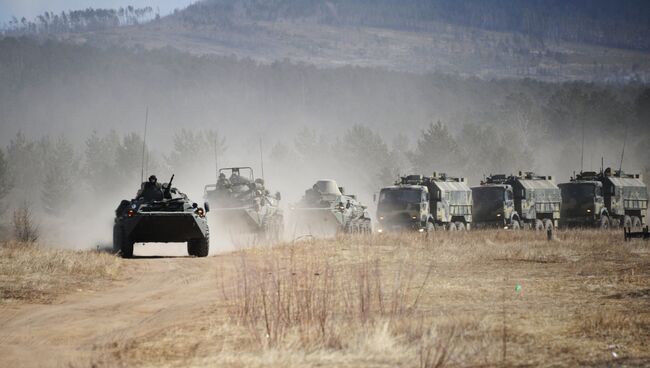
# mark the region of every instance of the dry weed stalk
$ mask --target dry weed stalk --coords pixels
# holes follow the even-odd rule
[[[27,243],[33,243],[37,241],[39,237],[39,231],[38,227],[34,222],[32,213],[28,203],[24,202],[20,207],[14,210],[12,221],[15,239],[20,242]]]
[[[299,343],[304,346],[320,346],[339,347],[345,344],[340,335],[355,333],[365,326],[371,326],[382,320],[390,321],[407,317],[417,306],[418,298],[429,274],[422,283],[415,285],[416,272],[406,252],[395,266],[368,250],[368,244],[357,245],[354,238],[344,238],[337,240],[352,250],[352,261],[341,262],[335,251],[318,242],[301,243],[281,247],[246,250],[239,252],[240,266],[236,272],[235,288],[230,289],[234,294],[226,297],[233,302],[231,315],[235,322],[248,328],[253,339],[263,346],[275,346],[285,341],[288,336],[297,336]],[[320,257],[314,257],[313,247],[324,247]],[[340,325],[350,326],[351,330],[341,331]]]

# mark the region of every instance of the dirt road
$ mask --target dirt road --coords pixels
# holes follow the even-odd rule
[[[96,291],[77,291],[67,296],[54,305],[25,305],[0,308],[0,367],[88,366],[96,361],[106,347],[154,334],[195,319],[205,306],[218,299],[215,277],[217,270],[218,257],[198,258],[180,257],[144,257],[125,261],[125,280],[113,283],[104,290]],[[157,253],[155,249],[147,248],[139,254]],[[172,250],[171,254],[182,253],[182,250]]]

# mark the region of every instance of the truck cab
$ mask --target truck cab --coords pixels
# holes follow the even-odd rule
[[[476,228],[488,228],[492,227],[510,229],[508,228],[520,229],[520,219],[518,214],[514,207],[514,195],[512,185],[502,183],[494,182],[482,182],[480,186],[472,187],[473,203],[473,223]]]

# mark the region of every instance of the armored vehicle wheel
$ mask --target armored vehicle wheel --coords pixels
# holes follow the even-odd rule
[[[542,220],[537,219],[534,223],[534,229],[537,231],[542,231],[544,228],[544,222],[543,224]]]
[[[209,238],[204,238],[202,239],[190,239],[187,243],[188,254],[192,256],[201,257],[206,257],[209,252]]]
[[[551,231],[554,227],[552,220],[548,219],[544,219],[543,222],[543,226],[544,230],[548,230],[551,229]]]
[[[630,216],[626,215],[625,214],[623,221],[623,225],[625,228],[629,228],[632,227],[632,218]]]
[[[610,225],[609,217],[605,215],[602,215],[600,221],[600,229],[604,230],[609,229]]]
[[[130,239],[125,239],[122,244],[121,250],[121,254],[122,258],[131,258],[133,257],[134,249],[134,242],[129,240]]]
[[[466,230],[465,225],[463,222],[456,222],[455,225],[456,225],[456,229],[459,231],[464,231]]]
[[[511,228],[514,230],[520,230],[520,226],[519,221],[515,220],[513,220],[511,224]]]
[[[113,244],[113,248],[115,252],[120,254],[122,258],[131,258],[133,255],[134,246],[134,242],[130,240],[126,234],[125,235],[124,228],[120,225],[114,225]]]
[[[364,220],[363,232],[366,234],[372,234],[372,224],[370,219],[365,219],[367,220]]]
[[[448,225],[448,230],[451,231],[456,231],[457,229],[455,223],[451,222]]]
[[[640,218],[636,216],[635,216],[633,217],[632,218],[632,228],[637,229],[641,229],[642,225],[642,222]]]
[[[120,252],[123,238],[123,228],[119,225],[115,224],[113,230],[113,252],[116,254]]]

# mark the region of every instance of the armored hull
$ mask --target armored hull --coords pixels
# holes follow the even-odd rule
[[[113,238],[114,250],[126,258],[132,257],[134,243],[140,243],[155,242],[159,243],[180,242],[188,242],[188,254],[201,257],[207,256],[209,251],[209,230],[205,214],[207,209],[200,208],[194,203],[190,202],[186,195],[180,192],[175,188],[169,188],[166,197],[159,201],[147,201],[141,198],[130,200],[123,200],[117,209],[114,223]]]
[[[229,235],[232,240],[245,240],[277,242],[282,239],[284,227],[283,212],[279,205],[280,199],[279,192],[273,196],[265,189],[263,180],[254,178],[252,169],[248,167],[236,167],[220,169],[220,178],[217,184],[205,186],[205,199],[212,209],[210,220],[214,227],[221,233]],[[226,174],[231,174],[228,180]]]
[[[325,237],[345,233],[372,233],[371,220],[365,206],[358,202],[355,196],[343,194],[342,188],[338,187],[335,180],[318,180],[311,189],[307,190],[301,201],[292,207],[292,222],[290,230],[294,233],[294,237],[311,236]]]

